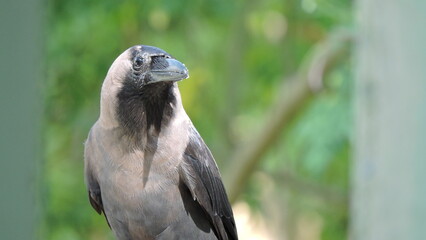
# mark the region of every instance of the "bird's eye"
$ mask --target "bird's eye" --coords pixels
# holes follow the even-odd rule
[[[165,55],[166,60],[167,59],[170,59],[172,57],[168,55]]]
[[[137,56],[134,60],[134,67],[135,69],[139,69],[142,65],[144,61],[144,59],[138,56],[138,58]]]

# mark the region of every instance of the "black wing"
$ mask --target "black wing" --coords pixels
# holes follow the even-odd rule
[[[91,152],[90,150],[92,149],[90,144],[92,140],[92,129],[89,133],[89,134],[88,138],[85,144],[85,154],[84,152],[85,164],[84,170],[85,178],[85,182],[87,187],[89,200],[91,205],[96,211],[99,215],[104,214],[106,220],[109,227],[111,228],[110,223],[109,225],[108,219],[105,213],[102,201],[101,190],[100,186],[97,180],[92,171],[92,167],[90,162]]]
[[[191,125],[189,136],[189,142],[183,156],[184,162],[181,167],[181,171],[180,171],[182,179],[189,189],[192,195],[193,199],[197,201],[210,217],[218,238],[221,240],[234,240],[238,239],[237,232],[233,215],[232,209],[230,204],[216,164],[210,151],[194,127]]]
[[[104,210],[102,200],[101,193],[99,185],[95,182],[91,182],[89,185],[88,194],[89,200],[91,205],[96,211],[100,216],[103,213],[107,222],[108,226],[111,228]]]

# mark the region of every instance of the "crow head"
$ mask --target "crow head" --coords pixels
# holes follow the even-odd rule
[[[177,87],[176,82],[185,79],[189,77],[188,71],[184,64],[175,59],[169,54],[161,49],[155,47],[142,45],[137,45],[128,49],[119,56],[114,62],[110,68],[102,86],[101,99],[101,122],[110,127],[123,126],[129,131],[136,131],[140,128],[154,123],[156,128],[160,128],[162,120],[167,112],[172,113],[170,109],[175,103],[181,101]]]
[[[177,81],[188,78],[188,71],[186,67],[180,62],[175,59],[170,55],[166,52],[158,48],[149,46],[136,46],[129,49],[130,53],[130,59],[132,66],[132,71],[131,69],[132,76],[126,76],[131,77],[134,82],[142,88],[146,85],[151,84],[162,82],[172,82]]]

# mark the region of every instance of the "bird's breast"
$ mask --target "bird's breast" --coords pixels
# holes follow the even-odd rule
[[[141,234],[146,234],[146,236],[154,236],[160,232],[170,224],[182,209],[182,205],[178,188],[178,175],[173,170],[161,172],[155,170],[151,167],[150,171],[143,171],[147,169],[143,167],[128,168],[128,166],[119,168],[105,176],[102,181],[104,186],[101,186],[105,212],[113,229],[129,229],[129,232]]]
[[[139,232],[151,235],[160,232],[172,222],[176,221],[176,217],[183,213],[184,208],[179,188],[179,175],[178,171],[188,140],[188,119],[186,115],[171,120],[168,126],[162,128],[158,134],[149,134],[143,145],[139,146],[129,143],[128,139],[119,134],[102,132],[96,139],[98,140],[96,155],[98,169],[97,173],[106,215],[113,229],[122,229],[123,223],[128,229],[132,228]]]

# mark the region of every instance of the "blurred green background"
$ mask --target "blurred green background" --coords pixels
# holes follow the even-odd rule
[[[231,193],[241,239],[287,239],[305,240],[325,239],[346,239],[348,226],[348,192],[352,122],[352,94],[353,82],[349,55],[346,35],[352,27],[352,2],[348,0],[287,0],[243,1],[211,0],[115,1],[111,0],[95,1],[79,0],[71,1],[47,0],[47,79],[43,82],[45,99],[45,112],[43,121],[44,157],[42,192],[43,226],[40,232],[42,239],[54,240],[101,239],[114,239],[102,216],[98,216],[89,204],[83,178],[83,143],[91,126],[98,118],[100,87],[108,69],[115,58],[128,47],[138,44],[152,45],[162,48],[184,63],[189,68],[190,78],[179,84],[185,109],[216,158],[227,186],[232,185],[235,165],[241,167],[238,153],[250,151],[269,127],[273,136],[264,136],[269,142],[253,160],[253,166],[244,179],[244,184],[237,185],[238,193]],[[278,124],[270,123],[278,119]]]
[[[154,45],[169,52],[189,68],[190,78],[179,83],[185,109],[216,157],[234,212],[240,239],[279,240],[421,240],[426,239],[426,160],[426,51],[425,44],[426,0],[266,0],[208,1],[192,0],[116,1],[2,0],[0,10],[0,229],[1,239],[10,240],[110,240],[114,239],[104,219],[90,207],[83,178],[83,144],[90,128],[98,117],[100,87],[110,65],[121,52],[136,44]]]

